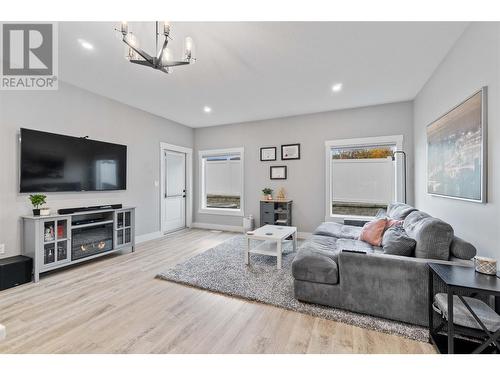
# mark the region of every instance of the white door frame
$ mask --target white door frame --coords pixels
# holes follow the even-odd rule
[[[163,142],[160,142],[160,209],[160,232],[164,235],[164,206],[163,201],[166,189],[165,184],[165,164],[163,155],[165,151],[172,151],[186,154],[186,216],[185,214],[186,222],[186,227],[189,228],[192,226],[192,213],[193,191],[193,164],[192,159],[193,151],[192,149]]]

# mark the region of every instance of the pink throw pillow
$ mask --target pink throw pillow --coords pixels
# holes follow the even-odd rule
[[[387,225],[388,220],[384,218],[376,219],[365,224],[362,229],[359,239],[370,244],[374,246],[381,246],[382,242],[383,235]]]

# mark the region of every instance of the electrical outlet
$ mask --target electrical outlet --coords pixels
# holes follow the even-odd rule
[[[4,254],[5,252],[5,244],[0,244],[0,254]]]

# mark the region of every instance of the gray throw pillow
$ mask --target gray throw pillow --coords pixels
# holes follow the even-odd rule
[[[389,205],[387,209],[387,216],[388,216],[393,219],[399,220],[403,220],[411,213],[415,211],[417,211],[417,209],[413,207],[403,203],[397,202],[396,202],[389,204]]]
[[[477,251],[475,247],[470,243],[458,237],[454,236],[450,246],[450,252],[454,257],[467,260],[472,259],[476,255]]]
[[[416,245],[416,241],[408,236],[404,229],[401,225],[394,225],[386,230],[383,237],[382,244],[383,249],[385,254],[397,255],[402,256],[412,256]]]
[[[441,220],[430,216],[420,211],[416,211],[409,214],[405,220],[403,225],[408,236],[416,240],[415,257],[420,258],[431,259],[448,260],[450,255],[450,245],[454,236],[453,228],[448,224]]]

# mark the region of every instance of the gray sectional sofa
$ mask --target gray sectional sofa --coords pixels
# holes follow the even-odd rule
[[[299,300],[424,326],[428,325],[427,293],[428,281],[427,263],[432,262],[467,265],[473,266],[471,260],[477,253],[473,245],[455,236],[450,225],[410,206],[400,203],[389,204],[387,211],[379,214],[382,216],[403,221],[401,225],[408,237],[414,240],[414,250],[410,256],[404,256],[388,254],[383,247],[373,246],[358,239],[363,228],[331,222],[322,223],[308,240],[302,244],[292,264],[295,297]],[[392,249],[398,246],[398,239],[390,245]]]

